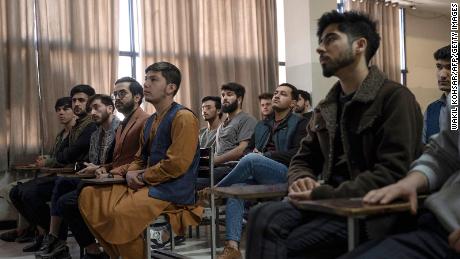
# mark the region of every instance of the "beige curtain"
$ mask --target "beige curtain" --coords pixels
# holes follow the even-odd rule
[[[97,93],[110,94],[117,75],[118,53],[118,28],[119,0],[37,0],[38,55],[43,112],[42,116],[44,123],[44,136],[45,146],[48,150],[53,145],[55,137],[60,127],[54,115],[54,105],[56,100],[63,96],[69,96],[71,87],[77,84],[88,84],[94,87]]]
[[[260,93],[274,90],[278,82],[278,70],[276,24],[276,0],[146,0],[141,2],[141,22],[143,27],[141,33],[141,52],[142,64],[144,68],[157,61],[168,61],[178,66],[184,76],[176,100],[200,114],[201,98],[208,95],[220,95],[220,85],[232,81],[245,85],[246,91],[243,110],[259,117],[257,97]],[[146,110],[154,110],[148,105]]]
[[[40,153],[40,141],[39,102],[39,96],[37,84],[37,71],[34,41],[34,0],[0,0],[0,122],[0,171],[7,169],[9,163],[18,163],[25,162]]]
[[[397,82],[401,82],[400,55],[400,36],[399,8],[396,7],[386,6],[382,3],[376,4],[376,0],[367,0],[361,3],[359,1],[345,0],[345,10],[354,10],[366,13],[374,20],[378,21],[378,31],[381,37],[381,42],[378,50],[371,63],[377,65],[388,77],[390,79]]]

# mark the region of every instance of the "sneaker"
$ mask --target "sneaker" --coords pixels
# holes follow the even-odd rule
[[[240,251],[237,249],[233,247],[229,246],[225,246],[223,252],[219,254],[217,258],[220,259],[242,259],[242,255]]]
[[[16,229],[15,229],[8,231],[1,234],[0,235],[0,239],[7,242],[14,242],[17,237],[18,237],[18,233]]]
[[[42,244],[44,238],[45,237],[41,235],[37,235],[35,238],[33,243],[24,247],[23,250],[23,252],[35,252],[39,250]]]
[[[164,232],[165,232],[167,228],[167,224],[156,224],[156,226],[152,227],[150,239],[151,239],[152,245],[151,244],[152,249],[159,249],[164,248],[167,243],[167,239],[166,241],[164,237]]]
[[[44,238],[41,246],[37,252],[37,254],[49,254],[53,252],[54,251],[60,250],[64,245],[65,247],[65,242],[59,239],[53,235],[49,234],[44,237]]]

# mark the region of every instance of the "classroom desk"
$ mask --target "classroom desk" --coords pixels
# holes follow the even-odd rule
[[[284,184],[266,185],[237,185],[226,187],[217,187],[211,189],[217,196],[224,198],[233,198],[245,200],[249,200],[266,199],[284,197],[287,193],[287,185],[285,182]]]
[[[53,168],[44,167],[40,168],[40,173],[50,175],[54,175],[72,178],[83,178],[81,179],[89,178],[93,178],[96,176],[92,175],[77,175],[74,169],[74,168],[67,167],[61,168]]]
[[[16,178],[17,180],[19,172],[20,173],[24,173],[22,174],[28,175],[30,172],[33,176],[33,178],[37,178],[40,171],[40,168],[36,166],[33,164],[28,164],[26,165],[13,165],[11,168],[14,173],[15,171]]]
[[[297,207],[302,210],[313,211],[347,217],[348,239],[348,250],[351,251],[359,244],[359,219],[365,218],[366,216],[375,215],[387,214],[401,212],[406,212],[410,211],[410,206],[409,202],[400,201],[385,205],[372,205],[363,203],[361,198],[351,198],[347,199],[330,199],[310,201],[291,202]]]

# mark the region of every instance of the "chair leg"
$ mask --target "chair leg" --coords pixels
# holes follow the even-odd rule
[[[170,223],[168,223],[168,230],[170,234],[171,245],[171,249],[169,250],[174,251],[175,247],[174,232],[173,233],[172,227]],[[169,219],[168,220],[169,222]]]
[[[219,208],[220,207],[216,206],[216,221],[215,226],[216,224],[216,231],[215,229],[216,233],[215,232],[216,240],[216,248],[219,247],[220,247],[219,236],[219,227],[220,223],[219,214],[220,214],[219,212]]]
[[[149,224],[146,229],[145,232],[145,240],[146,246],[145,244],[146,254],[146,258],[149,259],[151,258],[151,245],[150,228],[150,224]]]
[[[191,225],[188,226],[189,238],[192,238],[193,236],[193,230]]]
[[[200,238],[200,232],[199,225],[197,225],[196,228],[196,234],[197,238]]]

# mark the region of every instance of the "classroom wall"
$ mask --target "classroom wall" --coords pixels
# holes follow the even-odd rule
[[[284,6],[286,49],[286,76],[287,82],[294,84],[297,88],[305,90],[312,93],[313,105],[315,105],[322,99],[337,80],[336,78],[327,78],[323,77],[318,55],[316,51],[318,44],[318,40],[316,35],[317,25],[317,21],[323,13],[337,9],[337,0],[324,0],[320,1],[312,0],[307,1],[303,0],[284,0]]]

